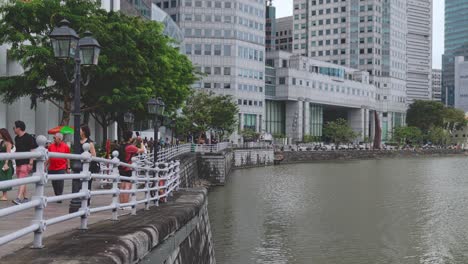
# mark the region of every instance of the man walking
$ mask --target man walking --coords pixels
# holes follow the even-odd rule
[[[50,158],[48,162],[48,174],[64,174],[70,172],[70,160],[63,158]],[[70,149],[68,145],[63,142],[63,134],[57,132],[54,136],[54,141],[48,148],[49,152],[65,153],[68,154],[70,153]],[[52,185],[56,196],[62,195],[64,186],[64,180],[52,180]],[[62,203],[62,201],[58,201],[57,203]]]
[[[38,147],[38,146],[34,138],[29,134],[25,132],[26,127],[24,122],[19,120],[14,122],[14,133],[16,134],[15,141],[16,152],[29,152]],[[33,165],[33,159],[20,159],[16,161],[16,173],[18,178],[25,178],[31,173]],[[30,201],[26,196],[26,185],[21,185],[19,188],[17,198],[11,202],[16,204],[20,204]]]

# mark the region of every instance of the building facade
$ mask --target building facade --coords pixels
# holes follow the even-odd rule
[[[322,128],[325,123],[340,118],[346,119],[355,132],[358,132],[360,141],[374,136],[373,113],[378,107],[375,97],[377,91],[374,85],[369,84],[369,74],[366,72],[309,58],[301,55],[282,51],[267,52],[267,77],[274,80],[266,92],[266,131],[272,134],[283,134],[294,141],[301,141],[305,135],[317,137],[322,136]]]
[[[390,135],[395,125],[402,125],[407,107],[406,99],[407,45],[406,41],[407,29],[407,0],[388,1],[372,0],[351,0],[347,1],[331,0],[294,0],[293,52],[299,54],[336,64],[369,72],[369,83],[375,85],[377,89],[376,96],[378,107],[382,114],[381,125],[384,135]]]
[[[276,44],[276,50],[281,50],[285,51],[292,52],[293,46],[293,35],[292,31],[293,27],[293,18],[294,17],[290,16],[289,17],[285,17],[277,19],[276,20],[276,29],[277,29],[275,34],[276,38],[275,40]]]
[[[454,86],[454,106],[455,108],[463,110],[465,113],[468,112],[468,60],[465,60],[464,56],[455,57],[454,81],[455,79]]]
[[[455,106],[455,57],[460,56],[468,57],[468,32],[466,29],[468,26],[468,21],[465,16],[468,12],[468,0],[445,0],[445,31],[444,46],[445,50],[442,59],[442,102],[449,106]]]
[[[431,86],[431,88],[432,100],[437,101],[441,101],[441,85],[442,73],[440,69],[432,69]]]
[[[154,3],[170,15],[176,18],[176,21],[185,34],[185,49],[186,53],[199,71],[205,73],[201,80],[195,84],[194,88],[221,94],[232,95],[239,104],[240,111],[239,118],[239,130],[250,129],[260,132],[263,128],[264,118],[264,111],[265,31],[266,4],[264,0],[207,1],[195,0],[171,1],[176,5],[165,8],[167,1],[155,0]],[[233,140],[237,141],[238,137],[234,136]]]
[[[415,100],[432,100],[431,89],[432,61],[432,0],[407,0],[408,9],[407,24],[408,26],[407,41],[407,101],[410,105]]]
[[[272,4],[272,0],[267,0],[266,10],[265,31],[265,50],[268,52],[276,49],[275,37],[276,27],[276,9]]]

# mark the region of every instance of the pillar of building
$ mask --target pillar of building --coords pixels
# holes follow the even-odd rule
[[[261,132],[260,129],[260,115],[257,114],[256,117],[256,132]]]
[[[365,129],[365,112],[363,108],[358,108],[360,109],[352,109],[348,111],[348,122],[351,127],[355,132],[359,134],[358,138],[356,138],[360,141],[362,141],[364,137]]]
[[[303,135],[310,135],[310,102],[306,101],[304,102],[303,113]]]
[[[294,141],[301,141],[303,137],[303,101],[286,101],[286,136]]]

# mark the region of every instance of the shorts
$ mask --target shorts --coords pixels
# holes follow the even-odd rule
[[[119,171],[120,176],[122,176],[131,177],[132,175],[132,171],[130,170],[128,171]],[[121,182],[126,182],[131,183],[131,181],[129,180],[121,180]]]
[[[28,177],[31,171],[31,167],[27,164],[23,165],[18,165],[16,168],[16,169],[17,178],[23,178]]]

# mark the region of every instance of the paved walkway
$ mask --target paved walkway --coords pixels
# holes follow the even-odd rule
[[[8,234],[29,225],[34,216],[34,209],[30,209],[30,210],[0,218],[0,236]],[[44,232],[45,237],[72,229],[77,229],[80,225],[80,219],[78,218],[50,226],[47,226],[45,233]],[[15,251],[23,247],[32,242],[33,238],[33,234],[30,234],[0,247],[0,258],[5,255]],[[54,203],[48,203],[47,207],[44,214],[45,219],[49,219],[58,216],[68,214],[69,204],[69,200],[65,200],[62,204]],[[101,196],[93,197],[91,200],[91,208],[111,204],[112,196],[110,195],[103,195]],[[106,211],[90,215],[88,223],[91,224],[104,220],[110,220],[112,212],[110,211]],[[0,201],[0,208],[5,208],[11,206],[16,206],[10,201],[16,198],[17,188],[14,188],[12,191],[8,192],[9,201]],[[52,196],[54,195],[51,183],[49,182],[45,189],[47,196]],[[71,192],[71,181],[65,181],[64,194]],[[27,196],[29,198],[31,197],[34,190],[34,185],[28,185]],[[119,215],[129,214],[131,211],[123,210],[119,210]],[[100,188],[100,184],[95,182],[92,189],[95,190]],[[138,193],[138,198],[143,199],[145,193]],[[140,209],[144,207],[144,203],[138,207]]]

